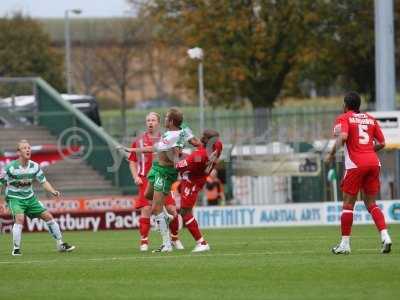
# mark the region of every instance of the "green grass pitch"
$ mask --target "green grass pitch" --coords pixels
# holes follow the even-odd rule
[[[65,233],[65,240],[78,246],[75,253],[57,253],[52,239],[46,233],[23,234],[23,257],[11,257],[10,252],[10,235],[0,235],[0,299],[219,299],[308,299],[363,299],[400,299],[400,225],[392,225],[390,228],[394,244],[393,252],[388,255],[379,254],[379,238],[374,226],[357,226],[353,227],[352,254],[345,256],[335,256],[328,251],[339,239],[339,227],[313,227],[211,230],[203,231],[213,250],[207,253],[191,254],[194,243],[186,231],[182,231],[182,239],[187,249],[183,251],[164,254],[140,253],[137,246],[138,231],[79,232]],[[152,246],[159,246],[158,233],[152,232]]]

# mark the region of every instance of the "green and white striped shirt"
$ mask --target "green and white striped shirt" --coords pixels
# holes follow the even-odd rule
[[[6,197],[11,197],[21,199],[27,199],[33,196],[34,194],[32,185],[34,180],[36,180],[42,184],[46,182],[45,176],[38,163],[30,160],[25,168],[22,166],[19,160],[15,160],[7,164],[2,172],[0,176],[0,184],[6,184],[6,189],[5,191]]]
[[[189,126],[183,123],[180,130],[172,131],[166,131],[162,136],[160,140],[155,146],[157,150],[158,151],[163,152],[168,151],[175,147],[182,148],[186,145],[184,144],[190,142],[188,141],[194,137],[194,136]]]
[[[180,129],[184,132],[184,136],[185,142],[187,142],[193,138],[194,137],[193,133],[191,129],[186,123],[182,123],[180,127],[182,128]]]
[[[174,131],[166,131],[162,136],[160,140],[155,146],[158,152],[165,152],[170,150],[176,147],[179,148],[183,148],[185,144],[185,132],[182,130],[178,130]]]

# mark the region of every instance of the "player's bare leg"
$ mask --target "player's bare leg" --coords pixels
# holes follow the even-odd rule
[[[351,232],[353,221],[353,212],[355,203],[357,199],[357,195],[351,195],[343,192],[343,207],[341,217],[341,235],[342,235],[340,244],[332,248],[332,252],[335,254],[350,254],[351,250],[350,245],[350,240]]]
[[[198,224],[194,216],[193,215],[192,208],[181,208],[181,210],[180,211],[185,225],[195,240],[196,241],[196,245],[192,252],[200,252],[209,251],[210,247],[208,243],[203,237]]]
[[[74,250],[75,246],[70,245],[62,240],[62,234],[58,224],[53,217],[52,214],[47,211],[44,211],[40,216],[41,220],[42,218],[46,223],[50,234],[56,241],[58,251],[63,252],[70,252]]]
[[[175,205],[166,205],[165,207],[169,215],[173,217],[169,225],[169,227],[171,235],[171,242],[175,249],[180,250],[184,250],[184,247],[182,243],[179,239],[179,235],[178,235],[180,227],[181,227],[180,224],[182,224],[182,220],[180,215],[178,213],[177,209]]]
[[[12,255],[15,256],[21,256],[22,254],[20,249],[21,247],[21,239],[23,226],[25,217],[24,214],[16,214],[14,218],[14,224],[12,230],[13,242],[13,246]]]
[[[161,247],[154,252],[172,252],[172,246],[170,237],[169,226],[168,228],[169,219],[167,215],[165,214],[164,209],[165,197],[167,196],[162,192],[158,191],[154,191],[153,201],[152,206],[152,212],[155,217],[156,222],[162,238],[162,243]]]
[[[152,198],[153,199],[154,192],[154,188],[152,184],[150,182],[147,186],[144,194],[145,198],[149,200],[150,202]]]
[[[380,232],[382,245],[381,252],[382,253],[390,253],[391,249],[392,243],[390,236],[389,236],[385,220],[385,218],[380,208],[376,205],[375,196],[365,195],[364,199],[364,203],[368,211],[371,215],[378,230]]]

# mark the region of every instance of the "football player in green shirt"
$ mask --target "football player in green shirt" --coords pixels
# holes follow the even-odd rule
[[[178,172],[175,168],[175,164],[178,160],[185,143],[190,143],[195,146],[201,143],[192,133],[189,127],[182,124],[183,118],[182,112],[176,108],[170,108],[167,113],[165,119],[165,127],[167,130],[162,136],[159,142],[153,146],[138,148],[128,148],[122,147],[124,151],[137,153],[150,152],[157,152],[158,156],[158,161],[154,161],[151,169],[147,176],[149,183],[146,189],[145,196],[148,199],[152,199],[152,211],[162,237],[162,243],[161,247],[153,252],[168,252],[172,251],[172,245],[169,233],[168,224],[169,220],[164,211],[165,198],[170,193],[172,184],[177,180]]]
[[[5,200],[14,220],[14,224],[12,229],[13,243],[12,256],[18,256],[22,255],[21,250],[21,238],[25,215],[31,218],[41,218],[46,222],[49,232],[56,241],[57,245],[57,249],[61,252],[70,252],[76,247],[62,241],[62,235],[58,224],[52,216],[38,199],[34,193],[32,186],[34,180],[39,182],[47,192],[51,193],[54,197],[60,197],[60,192],[54,189],[50,183],[46,179],[38,163],[30,160],[31,156],[31,146],[27,140],[21,140],[17,146],[18,159],[13,161],[6,165],[0,176],[0,183],[5,189]]]

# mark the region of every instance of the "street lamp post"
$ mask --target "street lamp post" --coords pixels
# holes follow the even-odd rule
[[[196,60],[198,60],[198,82],[199,104],[199,111],[200,129],[200,133],[201,135],[204,130],[204,122],[205,124],[204,115],[204,83],[203,64],[203,60],[204,54],[203,49],[202,49],[198,47],[194,47],[196,48],[189,49],[187,52],[190,58]]]
[[[375,61],[376,93],[376,109],[379,111],[396,110],[396,89],[395,66],[395,37],[394,32],[393,1],[389,0],[383,1],[375,0]]]
[[[69,14],[70,12],[77,15],[81,14],[82,11],[79,9],[67,9],[69,10],[65,10],[64,20],[65,24],[64,24],[65,29],[64,33],[65,43],[65,73],[66,79],[67,93],[70,94],[72,93],[72,88],[71,75],[72,71],[71,64],[71,50],[70,33]]]

